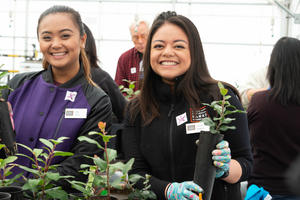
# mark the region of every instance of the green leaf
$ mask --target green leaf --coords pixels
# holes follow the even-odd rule
[[[95,165],[97,165],[100,169],[105,170],[107,166],[107,165],[106,161],[105,161],[99,157],[95,157],[97,158],[93,158]]]
[[[43,151],[42,149],[33,149],[33,153],[36,157],[37,159]]]
[[[63,190],[59,187],[55,187],[45,191],[45,193],[49,196],[54,199],[67,200],[68,200],[68,194]]]
[[[75,154],[71,152],[58,151],[54,151],[54,156],[71,156]]]
[[[39,174],[38,170],[30,168],[25,166],[19,165],[17,165],[18,167],[26,171],[36,175],[40,175]]]
[[[51,139],[50,140],[52,143],[57,145],[58,144],[62,143],[64,140],[69,139],[69,137],[59,137],[57,140]]]
[[[129,178],[128,179],[130,183],[134,184],[140,180],[140,179],[144,179],[144,177],[138,174],[133,174],[129,175]]]
[[[228,93],[228,89],[224,88],[221,88],[220,91],[221,95],[224,96]]]
[[[28,179],[24,185],[23,185],[22,189],[25,190],[29,190],[35,193],[38,191],[38,186],[41,184],[42,180],[38,179]]]
[[[224,126],[220,126],[220,131],[226,131],[230,129],[233,130],[237,128],[235,126],[231,126],[223,125]]]
[[[117,151],[113,149],[107,148],[108,160],[110,162],[116,158],[117,156]]]
[[[53,149],[54,146],[50,141],[43,138],[38,139],[45,145],[49,147],[51,149]]]
[[[47,172],[46,175],[47,178],[54,181],[58,181],[60,178],[60,174],[57,172]]]
[[[97,141],[88,137],[84,136],[82,136],[78,137],[79,142],[80,141],[83,141],[93,144],[97,145],[98,148],[103,149],[104,149]]]
[[[19,143],[16,144],[26,149],[32,153],[33,151],[31,148],[23,144]]]
[[[3,160],[3,162],[5,165],[13,162],[19,157],[16,156],[9,156]],[[1,165],[2,167],[2,163],[1,161]]]
[[[24,154],[17,153],[16,155],[21,156],[23,156],[29,159],[34,163],[35,161],[33,158],[28,156]]]
[[[134,158],[131,158],[124,166],[122,170],[123,174],[127,174],[130,169],[131,169],[134,162]]]

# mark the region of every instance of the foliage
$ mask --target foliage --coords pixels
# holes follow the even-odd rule
[[[66,137],[61,137],[56,140],[52,139],[47,140],[42,138],[40,140],[45,146],[41,149],[36,148],[32,150],[31,148],[26,146],[22,144],[18,144],[32,153],[33,157],[23,154],[16,154],[18,155],[26,157],[32,161],[32,168],[20,165],[16,165],[26,171],[30,173],[35,177],[31,178],[27,178],[23,176],[25,183],[23,186],[24,191],[28,190],[31,192],[26,194],[27,198],[34,199],[57,199],[66,200],[68,199],[68,195],[61,187],[54,184],[62,179],[72,178],[72,176],[61,176],[56,170],[59,164],[52,165],[51,163],[54,157],[61,156],[71,156],[74,154],[70,152],[56,151],[56,147],[66,139],[69,139]]]
[[[150,190],[149,190],[151,186],[149,184],[149,180],[151,176],[146,174],[146,176],[145,178],[141,176],[136,174],[133,174],[129,176],[129,184],[131,188],[132,192],[129,194],[128,199],[129,200],[139,199],[140,200],[155,199],[157,198],[154,192]],[[139,179],[145,179],[143,183],[144,184],[144,188],[140,189],[137,189],[133,187],[134,185]]]
[[[0,185],[3,186],[8,186],[15,182],[16,182],[17,179],[21,177],[22,174],[21,173],[13,177],[11,177],[8,179],[6,178],[10,175],[12,175],[12,171],[11,171],[13,167],[15,167],[16,166],[12,163],[17,159],[17,156],[9,156],[4,159],[0,158]],[[3,148],[5,148],[5,146],[4,144],[0,144],[0,150]]]
[[[135,190],[133,186],[142,176],[136,174],[128,175],[129,170],[131,169],[134,162],[133,158],[126,163],[121,162],[116,160],[117,156],[117,151],[113,149],[108,148],[108,142],[116,135],[107,135],[107,132],[105,131],[106,123],[102,122],[99,122],[98,125],[100,132],[90,132],[89,135],[97,135],[101,136],[104,146],[103,148],[99,142],[95,140],[88,137],[82,136],[78,138],[81,141],[85,141],[97,145],[97,147],[103,150],[104,154],[103,159],[97,156],[91,157],[85,156],[93,160],[93,165],[89,165],[85,164],[81,165],[82,171],[84,174],[88,175],[88,182],[84,183],[77,181],[70,181],[73,187],[83,193],[85,198],[89,198],[93,196],[106,196],[110,197],[111,192],[111,188],[121,191],[127,189],[135,193],[134,197],[139,195],[139,197],[152,197],[154,193],[152,192],[147,192],[150,186],[148,186],[142,190]]]
[[[138,90],[134,91],[136,81],[132,81],[125,79],[123,79],[123,81],[128,83],[129,85],[127,89],[124,85],[120,85],[119,88],[121,92],[126,94],[125,98],[126,97],[129,100],[136,96],[136,95],[140,93],[140,90]]]
[[[229,126],[229,124],[236,118],[229,118],[228,115],[235,113],[245,113],[245,111],[236,109],[236,108],[233,104],[232,106],[228,100],[232,97],[229,95],[227,95],[228,91],[228,89],[224,88],[223,84],[220,82],[218,82],[218,86],[221,94],[222,96],[222,100],[216,101],[211,102],[211,104],[203,103],[203,105],[209,106],[217,112],[218,116],[213,118],[213,120],[209,117],[203,119],[204,124],[210,127],[210,132],[213,133],[220,133],[221,131],[225,131],[229,129],[234,129],[237,127],[233,126]]]

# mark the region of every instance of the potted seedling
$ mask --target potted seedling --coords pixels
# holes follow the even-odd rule
[[[103,159],[95,155],[94,157],[88,157],[93,160],[93,165],[89,165],[85,164],[81,165],[82,171],[84,174],[88,175],[88,182],[84,183],[76,181],[70,181],[70,182],[74,188],[81,192],[85,199],[136,199],[136,197],[145,197],[145,199],[149,197],[153,197],[155,194],[152,192],[148,191],[149,187],[147,183],[146,187],[142,190],[134,190],[133,185],[142,177],[136,174],[128,175],[129,170],[131,169],[134,162],[133,158],[128,161],[129,162],[124,163],[116,160],[117,156],[117,151],[113,149],[108,148],[108,142],[116,135],[108,135],[105,129],[107,123],[99,122],[98,125],[100,132],[90,132],[89,135],[98,135],[102,140],[104,147],[97,141],[88,137],[82,136],[78,138],[81,141],[85,141],[97,145],[97,147],[103,150]],[[144,198],[137,198],[142,200]]]
[[[123,175],[115,177],[113,181],[111,178],[112,176],[117,170],[123,174],[127,174],[132,165],[134,161],[133,159],[129,160],[126,164],[119,162],[111,163],[114,162],[117,156],[117,151],[113,149],[108,148],[108,142],[116,135],[108,135],[105,129],[107,123],[103,122],[99,122],[98,125],[100,132],[90,132],[89,135],[98,135],[102,140],[104,147],[97,141],[85,136],[81,136],[77,139],[80,141],[85,141],[95,145],[99,148],[103,150],[103,159],[96,155],[93,157],[85,156],[93,160],[93,165],[83,164],[81,165],[82,171],[84,174],[88,175],[88,182],[84,183],[76,181],[70,181],[73,187],[82,193],[85,199],[117,199],[111,196],[111,188],[121,189],[122,187],[121,181]]]
[[[125,79],[123,79],[123,81],[128,83],[128,88],[123,85],[120,85],[119,87],[120,91],[124,94],[126,94],[126,96],[125,96],[127,100],[129,100],[136,96],[138,93],[139,95],[140,90],[138,90],[134,91],[136,81],[132,81]]]
[[[52,164],[54,157],[61,156],[71,156],[74,154],[70,152],[58,151],[56,149],[57,145],[61,144],[68,137],[61,137],[57,139],[47,139],[40,138],[39,141],[45,145],[42,149],[36,148],[32,149],[23,144],[17,144],[20,146],[28,150],[32,155],[32,157],[25,154],[17,154],[17,155],[26,157],[32,161],[32,168],[26,167],[28,166],[16,165],[20,168],[32,174],[34,176],[29,178],[23,176],[25,183],[23,186],[23,190],[25,191],[25,197],[32,199],[45,200],[49,199],[53,199],[68,200],[68,194],[59,186],[56,183],[64,179],[74,178],[71,176],[62,176],[57,172],[57,168],[60,164]]]
[[[209,104],[205,103],[202,104],[213,109],[218,115],[212,118],[208,117],[203,119],[204,124],[209,128],[209,131],[202,131],[199,135],[198,146],[197,150],[195,163],[194,182],[201,186],[204,191],[204,200],[210,200],[216,173],[216,169],[213,165],[211,152],[215,149],[217,144],[223,139],[223,134],[221,133],[230,129],[234,129],[237,127],[229,125],[234,119],[227,116],[234,113],[245,113],[245,111],[239,110],[234,106],[228,101],[231,97],[230,95],[227,95],[228,91],[221,82],[218,82],[218,85],[222,99],[221,100],[213,101]]]
[[[23,192],[22,187],[16,186],[12,186],[13,182],[14,183],[18,181],[16,180],[20,178],[22,174],[21,173],[15,176],[11,176],[13,175],[11,169],[16,166],[12,163],[17,159],[17,156],[8,156],[5,158],[0,158],[0,192],[8,193],[11,194],[11,198],[12,200],[17,199],[22,199],[23,197]],[[0,150],[4,148],[5,148],[5,145],[4,144],[0,144]]]

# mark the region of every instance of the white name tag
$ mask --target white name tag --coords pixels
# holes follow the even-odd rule
[[[192,123],[186,124],[186,134],[190,134],[199,133],[202,131],[209,131],[209,126],[206,125],[202,122],[198,122],[196,123]]]
[[[133,67],[129,70],[131,70],[131,74],[132,74],[136,73],[136,69],[137,68]]]
[[[65,111],[65,118],[75,118],[79,119],[80,118],[87,118],[87,109],[85,108],[66,108]]]

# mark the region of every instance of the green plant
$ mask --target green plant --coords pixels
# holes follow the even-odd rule
[[[129,170],[131,169],[134,162],[133,158],[126,163],[121,162],[116,160],[117,156],[117,151],[113,149],[108,148],[108,142],[116,135],[107,135],[107,132],[105,131],[106,123],[102,122],[99,122],[98,125],[100,132],[90,132],[89,135],[97,135],[101,136],[104,146],[103,148],[99,142],[95,140],[88,137],[82,136],[78,138],[81,141],[85,141],[97,145],[98,148],[102,149],[104,154],[103,159],[97,156],[92,157],[86,156],[93,160],[93,165],[89,165],[85,164],[81,165],[82,171],[84,174],[88,175],[88,179],[87,183],[84,183],[76,181],[70,181],[70,182],[74,188],[83,193],[84,197],[88,199],[93,196],[108,196],[110,199],[111,189],[113,189],[121,193],[125,191],[129,193],[129,199],[152,199],[155,195],[153,192],[148,190],[150,187],[148,184],[150,176],[147,176],[144,183],[146,184],[144,188],[140,190],[134,188],[133,186],[137,181],[143,177],[137,174],[128,175]]]
[[[12,171],[11,171],[13,167],[15,167],[16,166],[12,163],[17,159],[17,156],[9,156],[4,159],[0,158],[0,185],[3,186],[8,186],[15,182],[16,182],[17,179],[21,177],[22,173],[19,174],[13,177],[7,178],[8,176],[12,175]],[[0,144],[0,150],[3,148],[5,148],[5,146],[4,144]]]
[[[128,196],[128,200],[136,200],[134,199],[143,200],[152,199],[156,199],[156,196],[154,192],[150,190],[151,185],[149,185],[149,180],[151,176],[147,174],[143,177],[139,175],[135,174],[133,174],[129,176],[129,185],[132,191]],[[145,179],[143,183],[144,185],[145,186],[141,189],[137,189],[133,187],[138,180],[140,180],[141,179]]]
[[[108,142],[116,135],[107,135],[107,132],[105,131],[106,123],[104,122],[99,122],[98,125],[100,132],[90,132],[89,135],[98,135],[101,137],[104,144],[104,148],[98,141],[85,136],[81,136],[77,139],[80,141],[85,141],[97,145],[97,147],[103,150],[104,154],[103,159],[95,155],[95,157],[85,156],[93,160],[93,165],[83,164],[81,165],[82,171],[85,175],[88,175],[88,182],[84,183],[77,181],[70,181],[73,187],[83,193],[86,199],[93,196],[106,196],[110,197],[111,188],[122,189],[122,185],[121,183],[125,176],[125,175],[118,177],[111,182],[111,174],[113,174],[117,171],[121,171],[123,174],[127,174],[131,168],[134,161],[134,159],[129,160],[127,163],[118,162],[112,163],[116,159],[117,155],[117,151],[113,149],[108,148]]]
[[[68,137],[61,137],[56,140],[52,139],[47,140],[42,138],[39,140],[45,145],[42,150],[37,148],[33,149],[22,144],[17,144],[30,151],[33,157],[23,154],[18,154],[16,155],[24,156],[31,160],[33,164],[31,168],[24,166],[18,164],[17,166],[26,171],[31,173],[35,177],[31,178],[27,178],[23,176],[25,183],[23,186],[23,191],[29,190],[30,192],[25,193],[27,196],[27,198],[34,199],[59,199],[66,200],[68,199],[68,195],[61,187],[56,185],[55,183],[62,179],[74,178],[71,176],[61,176],[56,170],[59,164],[51,164],[54,157],[59,156],[71,156],[74,154],[70,152],[57,151],[55,150],[57,146],[63,142]]]
[[[210,107],[217,112],[218,116],[212,119],[209,117],[203,119],[204,124],[210,127],[210,132],[213,133],[220,133],[221,131],[225,131],[229,129],[234,129],[237,127],[233,126],[229,126],[229,124],[236,118],[231,118],[227,116],[234,113],[245,113],[245,111],[236,109],[236,108],[233,104],[232,106],[228,100],[232,97],[229,95],[227,95],[228,91],[229,90],[225,88],[221,82],[218,82],[218,86],[221,94],[222,96],[222,100],[216,101],[211,102],[211,104],[204,103],[202,104]]]
[[[126,96],[124,96],[128,99],[132,99],[135,96],[140,93],[140,90],[138,90],[134,91],[136,81],[132,81],[125,79],[123,79],[123,81],[128,83],[129,85],[127,89],[124,85],[120,85],[119,88],[121,92],[126,94]]]

